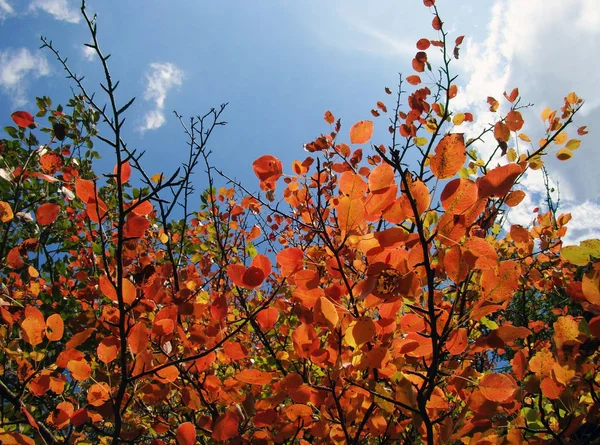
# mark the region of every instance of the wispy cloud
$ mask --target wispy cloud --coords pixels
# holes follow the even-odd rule
[[[14,14],[14,8],[9,4],[7,0],[0,0],[0,21],[4,20],[7,16]]]
[[[144,99],[154,104],[154,108],[146,113],[139,129],[142,132],[159,128],[165,123],[166,119],[164,113],[165,102],[167,97],[167,93],[173,88],[182,84],[183,76],[183,71],[175,65],[171,63],[153,63],[149,65],[150,70],[146,77],[147,85],[144,94]]]
[[[0,87],[5,94],[11,98],[13,106],[24,106],[28,101],[26,95],[28,81],[31,77],[36,78],[50,74],[49,64],[43,56],[37,53],[32,53],[26,48],[15,49],[8,49],[0,52]]]
[[[573,0],[567,3],[561,0],[496,0],[493,4],[485,38],[478,42],[468,38],[459,64],[467,80],[454,102],[455,107],[472,112],[476,117],[476,123],[464,129],[469,136],[479,133],[487,124],[496,122],[498,116],[490,112],[485,99],[490,95],[502,101],[502,93],[518,86],[525,103],[534,103],[534,107],[521,110],[527,123],[524,129],[534,141],[543,135],[544,127],[539,117],[541,110],[547,106],[557,108],[562,105],[562,98],[572,90],[587,100],[582,113],[575,119],[577,125],[589,125],[600,116],[600,85],[591,74],[600,70],[600,62],[589,55],[596,53],[600,38],[600,4],[595,0]],[[553,151],[544,159],[554,184],[560,185],[561,201],[559,213],[572,213],[573,219],[569,224],[568,240],[573,241],[598,236],[597,222],[600,215],[600,204],[596,198],[600,193],[600,180],[595,170],[600,160],[600,154],[595,148],[600,142],[600,137],[592,132],[583,139],[582,147],[570,161],[564,163],[555,159]],[[521,182],[528,195],[521,205],[510,211],[509,222],[527,225],[535,216],[531,211],[536,207],[545,208],[545,188],[541,172],[528,171]],[[489,156],[496,145],[492,136],[488,136],[485,143],[478,143],[477,148],[483,157]],[[528,148],[521,141],[519,149],[523,151]],[[502,109],[507,110],[508,105],[504,104]]]
[[[84,45],[83,47],[82,45],[82,53],[84,57],[85,58],[89,61],[93,61],[97,54],[95,49],[94,51],[94,49]]]
[[[50,14],[58,20],[74,23],[78,23],[81,19],[80,15],[76,8],[72,6],[70,0],[33,0],[29,7],[30,11],[42,10]]]

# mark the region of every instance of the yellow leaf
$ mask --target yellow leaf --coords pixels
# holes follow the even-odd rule
[[[156,183],[160,182],[163,178],[165,176],[161,173],[157,173],[151,177],[151,180]]]
[[[507,153],[507,159],[511,162],[515,162],[515,161],[517,158],[517,153],[515,149],[514,148],[510,148]]]
[[[558,145],[562,145],[563,144],[567,141],[568,137],[568,134],[565,132],[560,132],[554,139],[554,143]]]
[[[575,150],[579,148],[581,144],[581,140],[575,139],[571,139],[573,140],[569,140],[566,144],[566,148],[570,150]]]
[[[453,124],[456,125],[461,125],[463,122],[465,118],[465,114],[463,113],[457,113],[453,118]]]
[[[526,134],[524,133],[520,133],[519,136],[520,139],[526,142],[531,142],[531,141],[530,137]]]
[[[571,104],[576,104],[579,99],[576,93],[572,92],[568,94],[566,98],[568,103]]]
[[[552,112],[552,110],[549,106],[542,111],[541,116],[542,120],[545,121],[548,119]]]
[[[348,345],[355,348],[369,341],[373,341],[376,331],[375,323],[370,318],[364,317],[360,317],[357,321],[353,321],[348,327],[345,332],[345,339]]]
[[[427,144],[427,139],[422,137],[418,137],[414,139],[415,145],[417,145],[419,147],[423,146]]]
[[[572,152],[566,148],[561,148],[556,154],[556,156],[559,160],[564,161],[565,161],[571,158],[572,156]]]

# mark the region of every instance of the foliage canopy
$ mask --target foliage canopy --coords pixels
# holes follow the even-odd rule
[[[537,221],[528,228],[504,222],[505,213],[526,197],[518,182],[528,169],[541,169],[548,154],[567,161],[582,142],[566,134],[584,101],[570,92],[560,109],[543,111],[544,133],[536,143],[525,133],[519,89],[487,102],[498,118],[469,139],[460,130],[474,115],[453,110],[453,99],[460,93],[451,72],[464,37],[450,41],[433,0],[423,0],[431,11],[434,39],[420,38],[410,74],[372,110],[373,120],[362,120],[347,128],[328,110],[323,117],[331,130],[304,146],[310,155],[287,168],[276,156],[264,155],[252,164],[262,192],[256,195],[231,180],[229,188],[217,188],[218,178],[230,179],[210,163],[209,136],[223,124],[224,105],[181,125],[188,139],[189,156],[174,174],[149,174],[142,168],[141,154],[127,147],[120,134],[130,102],[118,103],[106,56],[98,45],[96,25],[82,9],[105,74],[106,107],[91,96],[52,44],[44,40],[80,91],[63,109],[47,97],[37,98],[37,115],[16,111],[0,145],[0,274],[2,281],[0,300],[0,439],[4,444],[63,443],[238,443],[465,444],[588,443],[597,432],[599,411],[600,277],[600,240],[588,240],[577,246],[562,246],[570,216],[537,209]],[[109,174],[98,174],[93,167],[98,142],[112,149],[116,166]],[[196,209],[191,174],[199,168],[205,170],[208,186]],[[389,144],[372,143],[375,127],[389,127]],[[484,160],[474,147],[485,140],[496,149]],[[427,52],[441,51],[442,67],[432,70]]]

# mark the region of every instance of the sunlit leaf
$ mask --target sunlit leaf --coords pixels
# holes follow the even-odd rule
[[[439,179],[445,179],[453,177],[463,166],[466,160],[466,149],[463,134],[454,133],[444,136],[435,149],[435,154],[431,157],[430,166],[432,173]]]
[[[364,120],[358,122],[351,127],[350,132],[350,140],[352,144],[365,144],[371,139],[373,131],[373,122],[368,120]]]

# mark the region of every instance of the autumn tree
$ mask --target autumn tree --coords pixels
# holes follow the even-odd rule
[[[433,0],[423,0],[432,15],[430,36],[417,41],[412,74],[401,77],[395,96],[390,89],[371,112],[374,118],[346,127],[328,110],[324,117],[330,130],[304,146],[310,155],[286,168],[275,155],[263,155],[252,164],[261,192],[234,181],[210,162],[210,136],[223,125],[224,105],[188,120],[178,115],[189,149],[180,169],[172,173],[148,173],[143,167],[143,153],[130,148],[122,136],[125,115],[133,100],[121,102],[98,38],[96,23],[82,10],[103,69],[106,104],[91,94],[49,40],[42,41],[66,71],[79,93],[65,107],[54,106],[48,97],[38,98],[36,115],[17,110],[1,144],[0,260],[2,288],[0,311],[0,441],[7,444],[111,443],[190,444],[199,443],[502,444],[589,443],[596,432],[600,407],[598,349],[600,338],[600,240],[587,240],[576,246],[563,246],[570,215],[540,209],[532,227],[508,225],[503,217],[526,196],[518,181],[529,171],[541,169],[547,156],[568,160],[582,142],[566,133],[586,134],[586,128],[570,129],[583,101],[574,93],[567,94],[561,108],[542,112],[544,131],[537,142],[524,132],[523,104],[518,88],[487,101],[496,118],[479,134],[467,134],[473,113],[455,109],[453,99],[460,94],[452,71],[464,37],[450,38]],[[97,143],[111,150],[115,167],[111,172],[96,171]],[[197,206],[192,172],[205,171],[206,187]],[[435,70],[427,59],[432,50],[442,52],[442,65]],[[372,141],[375,127],[390,129],[388,141]]]

